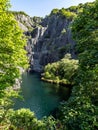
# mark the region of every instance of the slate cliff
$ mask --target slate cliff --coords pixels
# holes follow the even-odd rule
[[[40,72],[42,71],[44,66],[48,63],[51,63],[59,60],[67,53],[71,53],[72,57],[74,58],[76,57],[74,49],[75,43],[72,38],[71,27],[70,27],[73,18],[71,16],[70,18],[65,15],[66,16],[61,15],[58,13],[53,13],[53,10],[52,13],[48,16],[47,16],[43,19],[44,18],[35,17],[31,18],[30,16],[20,13],[15,14],[15,16],[18,22],[20,27],[21,27],[28,39],[26,50],[27,50],[30,64],[30,69],[36,71]]]

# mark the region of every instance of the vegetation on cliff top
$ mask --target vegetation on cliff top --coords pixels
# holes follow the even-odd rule
[[[19,15],[17,14],[22,15],[29,16],[29,15],[22,11],[8,11],[14,15]]]
[[[51,15],[56,15],[60,16],[69,20],[71,20],[75,18],[76,18],[77,15],[83,11],[83,9],[88,7],[88,5],[91,5],[95,3],[93,2],[88,2],[84,4],[81,3],[77,6],[72,6],[68,8],[64,9],[66,8],[58,9],[57,8],[52,10],[50,14]]]
[[[54,9],[52,10],[50,15],[57,15],[63,17],[61,18],[66,18],[70,20],[72,20],[75,16],[76,18],[76,13],[74,12],[72,12],[64,8],[60,9],[61,10],[57,9]]]

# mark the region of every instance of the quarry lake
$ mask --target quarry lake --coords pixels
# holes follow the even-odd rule
[[[27,108],[34,112],[37,118],[40,119],[44,116],[48,116],[53,113],[58,106],[59,106],[61,101],[66,100],[68,99],[69,95],[70,91],[69,93],[69,88],[66,88],[64,85],[63,87],[56,84],[53,84],[41,81],[40,76],[38,73],[27,73],[25,72],[22,77],[22,82],[20,95],[23,96],[23,100],[21,99],[15,99],[15,103],[14,108],[16,110],[22,108]]]

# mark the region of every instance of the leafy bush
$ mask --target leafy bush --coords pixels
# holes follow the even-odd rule
[[[55,118],[51,116],[47,117],[45,117],[41,120],[38,120],[35,116],[35,114],[28,109],[25,109],[24,108],[14,111],[11,109],[10,108],[6,115],[6,120],[4,120],[1,124],[1,128],[3,128],[7,130],[11,130],[9,129],[14,130],[57,130],[55,129],[59,130],[63,130],[63,127],[60,121],[55,119]]]
[[[83,97],[77,96],[79,97],[74,98],[70,98],[70,99],[67,104],[67,101],[66,103],[62,103],[60,108],[58,109],[60,109],[60,113],[59,114],[64,126],[67,127],[67,130],[97,130],[97,126],[98,128],[96,117],[97,117],[96,114],[95,106],[91,104],[91,101],[90,103],[89,98]]]
[[[45,130],[44,127],[44,123],[40,121],[38,121],[33,112],[32,112],[28,109],[18,109],[20,110],[12,111],[13,110],[9,111],[9,112],[7,116],[10,122],[10,128],[13,127],[17,129],[18,130],[22,130],[20,129],[27,130],[41,130],[39,129],[43,128],[43,130]]]
[[[44,71],[44,78],[47,79],[53,80],[57,82],[60,82],[65,83],[66,80],[66,84],[72,83],[73,84],[74,75],[76,74],[76,71],[78,67],[78,60],[71,59],[71,55],[70,54],[66,54],[64,58],[62,59],[60,59],[62,60],[51,64],[46,65]]]

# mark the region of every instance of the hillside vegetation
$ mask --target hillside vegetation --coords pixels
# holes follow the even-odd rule
[[[75,79],[75,86],[73,87],[72,94],[68,102],[63,103],[60,108],[61,114],[60,113],[60,118],[62,121],[66,129],[67,128],[69,130],[97,130],[98,128],[98,48],[98,12],[98,1],[96,0],[96,2],[92,4],[87,3],[86,8],[83,8],[83,12],[80,13],[74,21],[72,27],[73,36],[77,43],[76,48],[78,53],[79,65],[78,71],[77,75]]]
[[[64,58],[57,62],[52,64],[48,64],[45,68],[45,78],[54,79],[58,82],[63,80],[65,84],[65,82],[70,83],[74,83],[71,95],[68,101],[63,101],[59,107],[59,110],[57,114],[57,119],[51,116],[45,117],[41,120],[38,120],[33,112],[28,109],[24,109],[14,110],[12,108],[13,103],[11,99],[18,96],[17,92],[16,92],[9,88],[13,86],[16,78],[19,78],[20,74],[19,67],[27,68],[27,63],[26,52],[24,48],[26,40],[16,21],[11,13],[9,13],[9,0],[0,0],[0,58],[0,129],[3,130],[98,130],[98,0],[92,3],[88,3],[83,5],[81,4],[75,8],[75,6],[68,9],[63,9],[59,11],[57,9],[51,12],[59,16],[58,12],[63,14],[62,16],[66,17],[70,19],[74,18],[74,20],[71,27],[74,38],[76,42],[76,49],[78,56],[78,60],[74,60],[68,55],[64,57]],[[71,9],[71,14],[70,12]],[[78,14],[76,15],[73,14]]]

